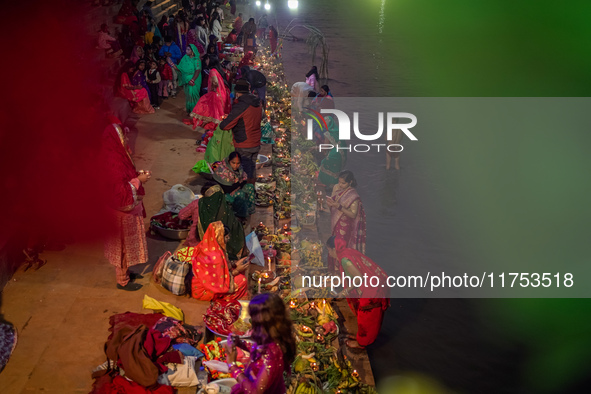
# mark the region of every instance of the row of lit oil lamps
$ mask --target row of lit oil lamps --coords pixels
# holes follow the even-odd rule
[[[319,370],[319,365],[315,362],[311,362],[310,366],[315,373]],[[290,309],[296,309],[298,305],[294,299],[292,299],[289,304]],[[317,334],[316,338],[317,342],[324,343],[325,339],[321,334]],[[312,330],[309,326],[302,325],[301,330],[304,332],[312,332]],[[359,374],[357,370],[353,370],[351,374],[354,378],[358,378]],[[322,310],[324,314],[325,312],[326,300],[323,299],[323,306]],[[264,56],[262,60],[264,66],[269,66]],[[264,278],[268,278],[269,276],[268,272],[264,272],[263,275]],[[310,308],[315,308],[315,302],[310,302]],[[259,278],[259,294],[260,292],[261,278]],[[284,178],[285,181],[289,181],[289,175]],[[338,394],[342,393],[341,392],[340,388],[335,392]],[[285,104],[288,98],[283,98],[282,100]],[[278,157],[282,158],[284,155],[279,153]],[[285,89],[287,89],[289,85],[285,84]],[[287,229],[287,223],[283,226]],[[268,116],[270,111],[266,111]],[[260,63],[257,65],[260,66]],[[289,194],[289,192],[286,193]]]

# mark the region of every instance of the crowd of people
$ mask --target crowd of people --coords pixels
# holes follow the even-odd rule
[[[135,113],[153,113],[164,99],[177,96],[179,87],[183,89],[186,100],[185,108],[190,117],[185,123],[205,129],[204,140],[218,130],[231,130],[233,150],[213,167],[213,182],[206,183],[201,190],[202,197],[178,212],[181,219],[193,220],[186,246],[193,248],[191,255],[192,267],[191,296],[202,301],[223,301],[248,299],[246,272],[251,256],[245,245],[245,228],[249,228],[249,218],[255,211],[256,160],[261,146],[261,125],[266,104],[266,76],[252,67],[257,51],[257,39],[277,37],[277,32],[263,16],[257,25],[252,17],[244,24],[240,13],[235,19],[232,30],[225,39],[242,46],[246,54],[233,73],[221,57],[223,11],[218,3],[211,1],[196,4],[192,1],[173,17],[155,23],[149,3],[135,13],[132,0],[126,0],[117,18],[124,28],[120,40],[113,41],[106,28],[101,28],[101,42],[116,56],[119,52],[128,59],[116,79],[116,92],[127,99]],[[142,201],[145,194],[143,186],[152,177],[149,171],[137,170],[126,140],[126,129],[120,120],[111,117],[111,124],[105,129],[103,149],[109,172],[109,189],[113,197],[111,202],[118,232],[107,241],[105,254],[116,270],[117,288],[133,292],[143,286],[133,281],[138,278],[129,272],[130,267],[148,260],[143,220],[146,214]],[[367,274],[385,276],[384,271],[365,255],[366,220],[361,198],[355,189],[356,183],[353,173],[346,170],[346,151],[332,150],[321,160],[318,181],[331,194],[327,201],[331,215],[332,236],[327,242],[330,272],[353,276]],[[245,346],[236,337],[228,341],[227,358],[230,370],[238,382],[232,393],[284,392],[283,372],[288,370],[295,355],[295,341],[291,324],[283,302],[277,295],[263,294],[252,299],[249,306],[256,344],[246,374],[234,366],[236,347]],[[346,345],[361,349],[375,341],[388,301],[383,289],[357,288],[347,301],[358,318],[359,331]],[[317,68],[313,67],[305,76],[306,80],[295,84],[291,92],[303,97],[300,106],[307,105],[317,110],[334,108],[334,99],[328,85],[321,85]],[[339,145],[337,122],[327,115],[328,130],[314,137],[317,143],[328,142]],[[231,13],[235,13],[235,2],[229,1]]]
[[[97,47],[106,51],[107,56],[124,58],[126,62],[120,70],[116,81],[115,94],[128,99],[134,112],[140,114],[154,113],[154,109],[159,109],[163,100],[176,97],[179,86],[185,90],[186,111],[193,119],[193,127],[200,126],[212,130],[228,112],[233,83],[238,79],[247,79],[251,84],[251,91],[257,94],[264,106],[266,78],[256,72],[250,72],[248,67],[253,65],[252,58],[257,47],[257,39],[269,38],[271,46],[276,48],[278,36],[276,28],[269,25],[265,14],[256,23],[254,17],[245,22],[241,13],[236,16],[235,2],[229,2],[230,12],[234,17],[233,29],[223,37],[224,10],[216,0],[209,0],[201,3],[190,0],[174,15],[163,15],[159,21],[155,20],[151,7],[153,2],[147,1],[141,9],[137,8],[137,0],[125,0],[114,22],[122,26],[117,38],[110,33],[107,24],[102,25],[97,38]],[[236,68],[224,57],[223,48],[224,44],[243,46],[245,57]],[[201,102],[198,101],[208,93],[214,93]],[[211,135],[205,135],[204,141]]]

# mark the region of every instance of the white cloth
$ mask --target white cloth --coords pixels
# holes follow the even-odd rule
[[[196,198],[195,194],[187,187],[181,184],[177,184],[172,187],[167,191],[163,192],[163,200],[164,206],[157,214],[168,212],[179,213],[181,209],[185,207],[195,200]]]
[[[252,232],[246,236],[245,241],[246,245],[249,250],[255,257],[252,262],[262,267],[265,267],[264,255],[257,236],[255,232]]]
[[[314,91],[313,87],[309,85],[305,82],[297,82],[292,85],[291,91],[292,99],[292,103],[295,107],[297,111],[302,111],[303,108],[309,104],[310,100],[308,100],[308,96],[309,92]]]
[[[184,364],[167,364],[168,370],[165,374],[160,375],[158,379],[158,383],[176,387],[190,387],[197,386],[199,382],[195,368],[197,357],[191,356],[184,356]]]

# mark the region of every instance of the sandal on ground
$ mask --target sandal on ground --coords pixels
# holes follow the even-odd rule
[[[35,271],[39,270],[42,267],[47,264],[47,260],[43,260],[39,258],[38,258],[35,265],[34,270]]]
[[[348,340],[345,341],[346,346],[350,349],[359,350],[363,350],[366,348],[360,345],[356,341],[348,339]],[[356,343],[353,343],[354,342]]]
[[[140,289],[143,286],[137,283],[129,282],[127,285],[123,286],[122,286],[119,284],[117,284],[117,288],[121,290],[128,291],[135,291]]]
[[[139,279],[143,279],[144,277],[143,275],[135,273],[130,273],[129,275],[131,280],[133,281]]]

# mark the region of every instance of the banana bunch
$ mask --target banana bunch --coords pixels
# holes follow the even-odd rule
[[[315,394],[318,392],[315,386],[314,386],[307,382],[304,382],[299,384],[295,392],[295,394]]]

